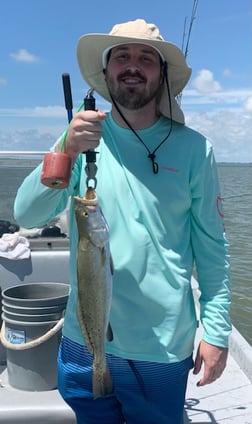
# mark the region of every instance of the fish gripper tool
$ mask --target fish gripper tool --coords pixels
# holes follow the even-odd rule
[[[87,176],[86,183],[87,188],[91,188],[90,183],[92,180],[93,182],[93,188],[95,189],[97,184],[96,173],[97,173],[96,156],[98,152],[94,150],[89,150],[86,152],[84,152],[86,156],[86,162],[85,171]],[[89,89],[85,98],[84,99],[84,109],[87,110],[96,110],[95,99],[93,95],[94,89],[90,88],[92,89]]]

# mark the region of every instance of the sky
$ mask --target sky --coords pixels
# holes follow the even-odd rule
[[[124,2],[109,0],[107,2],[78,0],[71,1],[59,0],[13,0],[9,2],[2,0],[0,14],[0,150],[26,150],[47,151],[68,125],[62,85],[62,73],[70,73],[74,114],[89,88],[81,77],[76,58],[76,48],[78,40],[85,33],[109,33],[114,24],[142,18],[157,25],[164,39],[173,43],[183,50],[188,36],[193,4],[193,0],[170,0],[158,1],[128,0]],[[220,162],[252,162],[252,135],[251,44],[251,0],[199,0],[192,28],[187,56],[187,63],[192,69],[192,77],[183,92],[181,105],[185,115],[186,124],[205,135],[213,144],[216,160]],[[110,109],[110,105],[97,95],[97,108],[107,111]]]

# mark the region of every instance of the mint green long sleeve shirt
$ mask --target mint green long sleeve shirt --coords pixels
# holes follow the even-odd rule
[[[176,362],[190,356],[193,350],[197,323],[191,285],[191,278],[195,266],[200,290],[200,318],[204,329],[203,338],[206,342],[227,348],[231,326],[229,314],[230,302],[230,282],[228,254],[224,228],[218,177],[212,146],[202,135],[185,126],[174,123],[171,135],[155,154],[160,171],[155,175],[146,149],[131,131],[120,127],[113,120],[109,113],[106,119],[102,124],[102,136],[97,156],[97,195],[110,229],[110,244],[115,270],[113,280],[113,296],[110,318],[114,339],[106,344],[106,351],[125,358],[162,362]],[[15,216],[18,223],[27,228],[42,226],[65,208],[69,198],[76,194],[83,196],[86,190],[85,155],[80,155],[74,166],[69,187],[62,190],[49,189],[40,183],[41,165],[28,176],[18,190],[15,203]],[[84,342],[76,315],[77,291],[77,277],[76,266],[78,234],[72,203],[69,215],[70,241],[70,256],[69,271],[70,291],[63,331],[64,335],[81,344]],[[171,122],[162,116],[152,127],[137,132],[152,152],[168,133]]]

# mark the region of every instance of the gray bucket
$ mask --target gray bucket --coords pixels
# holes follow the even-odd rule
[[[68,297],[69,285],[61,283],[47,282],[49,283],[38,283],[15,286],[5,289],[2,293],[2,318],[4,327],[2,329],[2,342],[6,348],[7,370],[9,383],[12,387],[23,390],[32,391],[38,391],[51,390],[57,388],[57,356],[59,345],[61,338],[61,330],[64,318],[64,313]]]

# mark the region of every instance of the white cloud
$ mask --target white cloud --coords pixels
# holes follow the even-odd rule
[[[37,106],[33,108],[21,108],[17,109],[5,108],[0,109],[0,117],[11,117],[15,118],[19,117],[28,118],[65,118],[66,116],[66,111],[64,107],[60,106],[47,106],[45,107]]]
[[[198,72],[198,74],[191,84],[199,93],[205,93],[218,92],[222,90],[220,83],[214,79],[214,75],[211,71],[206,69],[203,69]]]
[[[186,124],[205,135],[209,139],[213,145],[216,159],[219,162],[252,162],[252,146],[250,142],[252,130],[252,120],[243,113],[242,113],[227,109],[222,109],[211,113],[207,112],[196,113],[196,112],[186,114]]]
[[[37,62],[40,60],[39,57],[29,52],[25,49],[22,48],[17,51],[12,53],[10,53],[10,55],[14,60],[22,62],[31,62],[29,63]]]
[[[66,111],[64,107],[60,106],[54,106],[40,107],[38,106],[34,108],[33,112],[33,116],[37,117],[37,116],[41,117],[54,118],[56,117],[61,118],[66,116]]]
[[[247,113],[251,115],[252,115],[252,95],[249,97],[248,97],[244,105],[244,108]]]
[[[7,84],[7,79],[3,78],[0,77],[0,86],[8,85]]]
[[[217,161],[230,162],[252,162],[252,145],[250,142],[252,130],[252,122],[251,118],[252,110],[252,98],[250,86],[249,88],[226,90],[213,93],[200,93],[195,90],[189,89],[184,91],[182,99],[182,107],[185,113],[187,126],[190,126],[203,134],[210,139],[214,147],[215,154]]]
[[[244,110],[244,105],[245,103],[251,95],[251,88],[244,88],[242,89],[222,90],[222,91],[210,93],[201,93],[196,90],[190,89],[186,89],[183,94],[182,101],[182,105],[187,108],[187,106],[191,108],[197,106],[199,111],[199,106],[208,110],[209,111],[226,108],[232,108],[234,111],[234,108],[241,111]]]
[[[12,151],[48,151],[51,146],[55,143],[58,138],[64,131],[64,126],[55,125],[53,126],[40,126],[40,128],[35,128],[19,129],[15,128],[6,131],[0,130],[0,140],[1,150]]]
[[[252,121],[251,117],[252,107],[252,100],[251,89],[243,89],[226,91],[225,90],[213,93],[200,93],[196,90],[188,89],[185,90],[182,97],[182,107],[185,113],[186,119],[186,124],[200,132],[210,139],[213,145],[217,162],[252,162],[252,145],[250,142],[252,131]],[[49,106],[45,107],[37,106],[34,108],[12,109],[0,109],[0,149],[5,150],[47,150],[62,133],[67,126],[67,115],[64,106]],[[102,103],[98,102],[98,107],[104,110],[110,110],[110,105]]]
[[[233,74],[231,70],[229,69],[224,69],[223,72],[223,76],[226,77],[232,77]]]

